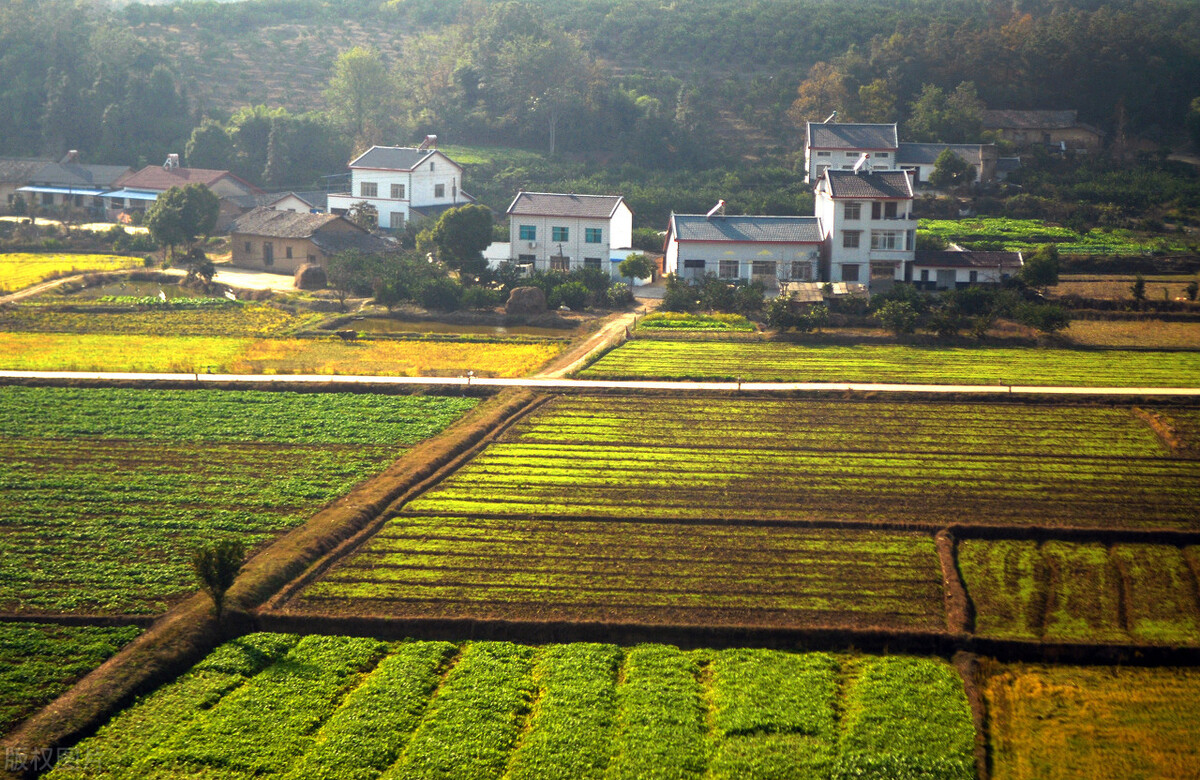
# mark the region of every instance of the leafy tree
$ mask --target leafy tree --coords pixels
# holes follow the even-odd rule
[[[221,618],[226,593],[233,583],[243,564],[245,553],[242,543],[237,540],[227,539],[196,547],[192,553],[191,564],[193,573],[199,585],[212,599],[217,619]]]
[[[426,236],[418,238],[418,246],[431,246],[436,249],[437,257],[449,267],[458,271],[463,281],[472,280],[486,271],[487,265],[482,253],[492,241],[492,211],[485,206],[472,204],[450,209],[442,213]]]
[[[630,255],[618,264],[618,273],[623,277],[632,279],[644,279],[652,277],[657,266],[654,260],[644,253],[636,253]]]
[[[346,218],[357,225],[367,230],[374,230],[378,225],[378,211],[375,206],[366,201],[360,201],[351,205],[346,214]]]
[[[1030,257],[1026,258],[1020,274],[1021,279],[1030,287],[1040,288],[1058,284],[1059,269],[1059,257],[1056,244],[1043,244]]]
[[[552,291],[548,301],[551,308],[557,308],[561,306],[565,306],[573,311],[581,311],[586,307],[589,296],[589,290],[584,284],[578,281],[570,281],[555,287]]]
[[[212,119],[206,119],[194,129],[185,147],[185,156],[188,166],[197,168],[223,170],[234,168],[235,150],[233,139],[220,123]]]
[[[953,188],[966,186],[973,182],[976,174],[975,167],[950,149],[946,147],[935,160],[934,172],[930,175],[929,181],[934,187],[943,188]]]
[[[984,106],[978,96],[973,82],[962,82],[949,96],[938,86],[925,84],[911,107],[909,120],[906,125],[909,137],[914,141],[925,142],[965,143],[978,140],[982,129],[982,113]]]
[[[377,281],[383,272],[381,259],[378,255],[357,250],[344,250],[329,257],[325,266],[328,283],[335,293],[343,311],[348,298],[352,296],[368,296],[373,294]]]
[[[1146,283],[1144,278],[1141,274],[1137,274],[1133,283],[1129,288],[1135,301],[1140,305],[1146,299]]]
[[[806,78],[798,87],[797,96],[788,111],[788,115],[794,123],[801,127],[807,122],[821,122],[836,110],[844,114],[848,111],[849,93],[846,84],[846,76],[833,65],[826,62],[818,62],[811,67]]]
[[[688,281],[675,274],[667,274],[665,278],[665,286],[663,299],[660,308],[665,311],[684,312],[696,311],[698,304],[697,292]]]
[[[1051,334],[1069,327],[1071,320],[1069,312],[1062,306],[1055,304],[1042,304],[1031,302],[1026,302],[1017,307],[1015,314],[1019,322],[1032,327],[1045,334]]]
[[[462,285],[449,278],[442,277],[429,281],[421,287],[419,300],[422,306],[427,309],[435,310],[452,311],[458,308],[463,295],[463,289]]]
[[[1193,280],[1186,285],[1185,290],[1186,296],[1189,301],[1196,301],[1198,296],[1200,293],[1200,282]]]
[[[880,321],[881,324],[895,335],[898,336],[913,333],[919,320],[919,315],[912,305],[905,301],[888,300],[870,316]]]
[[[174,247],[183,245],[189,247],[200,237],[210,235],[215,228],[219,215],[219,198],[203,184],[194,183],[181,187],[177,186],[160,195],[146,213],[145,224],[155,241],[168,249],[169,258],[174,256]]]
[[[887,81],[883,79],[875,79],[871,83],[863,85],[858,88],[858,95],[860,107],[858,119],[868,123],[887,123],[894,122],[897,117],[897,98]]]
[[[378,53],[363,47],[357,46],[340,54],[335,62],[333,75],[325,92],[331,118],[354,142],[357,147],[364,147],[383,138],[391,124],[394,115],[393,96],[395,92],[393,83]]]

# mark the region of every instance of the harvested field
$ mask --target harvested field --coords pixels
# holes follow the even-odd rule
[[[1086,298],[1125,300],[1133,302],[1132,287],[1136,279],[1135,275],[1125,274],[1090,275],[1086,274],[1061,274],[1057,284],[1047,288],[1047,296],[1054,297],[1069,295],[1076,295]],[[1173,300],[1186,298],[1186,286],[1197,277],[1186,275],[1143,275],[1146,285],[1145,289],[1146,299],[1162,300],[1166,289],[1166,297]]]
[[[79,273],[123,270],[143,266],[142,257],[135,257],[101,254],[54,254],[2,253],[0,257],[0,294],[17,291],[47,279]]]
[[[809,382],[867,382],[933,384],[984,384],[1052,386],[1178,387],[1200,385],[1200,352],[1171,352],[1021,348],[963,348],[884,345],[835,346],[809,346],[772,342],[743,343],[636,339],[613,350],[579,374],[582,379],[650,379]]]
[[[404,376],[420,375],[461,376],[470,370],[479,376],[524,376],[545,363],[563,349],[561,343],[525,344],[406,341],[343,342],[339,339],[261,339],[208,336],[162,336],[99,334],[22,333],[0,332],[0,368],[14,370],[147,372],[152,373],[199,373],[334,374]]]
[[[1167,645],[1200,645],[1200,607],[1195,578],[1198,549],[1158,544],[1115,544],[1079,543],[965,539],[958,543],[958,563],[976,610],[976,633],[983,636],[1034,641]]]
[[[660,623],[680,625],[829,626],[884,626],[941,631],[945,625],[940,569],[930,535],[866,531],[840,532],[693,524],[403,516],[391,521],[365,547],[307,589],[287,609],[302,613],[398,617],[436,617]]]
[[[173,599],[193,591],[187,552],[198,542],[235,536],[252,549],[300,523],[324,503],[341,495],[403,453],[405,447],[442,429],[476,403],[470,399],[209,391],[84,390],[0,387],[0,422],[7,434],[0,447],[0,612],[39,614],[59,612],[155,614]]]
[[[0,622],[0,736],[6,732],[20,720],[68,689],[72,684],[142,632],[138,627],[69,626],[33,623]]]
[[[1167,322],[1152,320],[1124,321],[1117,320],[1074,320],[1065,335],[1072,343],[1087,347],[1169,349],[1200,349],[1200,322]]]
[[[439,778],[587,779],[662,778],[822,778],[860,776],[974,778],[973,725],[960,678],[943,660],[904,656],[880,657],[752,650],[687,651],[664,645],[617,646],[592,644],[526,646],[493,642],[384,644],[373,639],[256,634],[226,644],[175,682],[165,685],[113,719],[48,776],[52,778],[220,776]]]
[[[988,713],[988,730],[993,780],[1087,779],[1155,780],[1195,778],[1200,761],[1200,670],[1172,668],[1095,667],[992,664],[983,684]]]
[[[220,304],[205,306],[145,306],[124,311],[102,309],[97,305],[95,311],[82,310],[85,305],[77,305],[68,310],[59,305],[41,305],[25,304],[0,310],[0,332],[34,333],[117,334],[170,337],[186,336],[231,337],[258,337],[281,336],[326,317],[319,314],[297,315],[263,304],[239,304],[223,300]]]

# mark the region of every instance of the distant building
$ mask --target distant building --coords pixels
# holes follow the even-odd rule
[[[1059,150],[1092,151],[1099,150],[1103,142],[1103,133],[1099,129],[1078,121],[1077,110],[984,110],[983,115],[983,130],[996,132],[1001,139],[1023,147],[1041,145]]]
[[[450,208],[473,203],[475,199],[462,190],[463,168],[436,148],[436,136],[429,136],[420,147],[396,147],[374,146],[349,163],[351,174],[351,190],[347,193],[329,194],[327,201],[328,212],[345,215],[356,203],[365,202],[376,209],[380,228],[401,231],[410,220],[419,217],[433,217]]]
[[[0,204],[7,209],[11,209],[20,189],[30,184],[37,171],[48,164],[52,163],[52,160],[40,158],[0,158]],[[26,195],[21,195],[22,199],[28,204],[31,199]]]
[[[868,171],[896,170],[897,166],[897,155],[900,146],[896,124],[815,123],[808,122],[806,128],[805,165],[805,182],[816,183],[825,170],[852,170],[865,153],[869,156]]]
[[[128,166],[82,164],[78,162],[78,152],[72,150],[59,162],[46,163],[30,176],[27,185],[19,188],[31,205],[46,207],[57,206],[79,211],[89,211],[99,217],[104,215],[105,197],[116,185],[119,180],[132,172]]]
[[[927,184],[934,171],[937,159],[944,151],[949,150],[975,168],[974,183],[989,183],[996,179],[998,158],[997,147],[993,144],[900,143],[898,155],[898,168],[910,173],[913,185]]]
[[[913,192],[908,173],[899,170],[866,172],[860,171],[825,170],[815,189],[815,210],[822,228],[828,262],[822,277],[824,281],[868,283],[872,292],[886,290],[895,281],[906,280],[914,255],[917,220],[912,214]]]
[[[976,284],[997,284],[1019,273],[1023,265],[1023,258],[1021,252],[999,251],[936,250],[918,250],[915,255],[911,280],[918,288],[928,290],[957,289]]]
[[[622,196],[526,192],[522,191],[514,199],[506,211],[510,228],[510,258],[512,262],[532,267],[536,271],[558,270],[569,271],[584,267],[595,267],[615,278],[619,277],[613,258],[614,250],[631,248],[633,215]]]
[[[824,238],[817,217],[726,215],[715,209],[706,215],[671,214],[665,244],[664,271],[688,280],[699,280],[710,274],[727,281],[759,281],[768,289],[778,289],[782,283],[812,281],[818,278]]]
[[[230,230],[232,264],[238,267],[265,270],[290,274],[306,263],[324,265],[329,257],[349,248],[374,253],[393,251],[395,245],[370,233],[352,222],[338,215],[275,210],[267,207],[259,207],[236,219]]]
[[[119,189],[104,194],[110,219],[122,212],[147,210],[160,195],[175,187],[182,187],[197,183],[202,184],[215,194],[222,203],[216,230],[223,232],[242,211],[232,199],[248,195],[262,194],[262,190],[226,170],[205,169],[181,167],[178,163],[178,155],[172,154],[162,166],[149,166],[121,177],[115,183]]]

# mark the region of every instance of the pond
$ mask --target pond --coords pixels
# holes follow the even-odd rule
[[[109,296],[136,297],[158,297],[160,289],[168,299],[179,298],[197,298],[220,297],[220,293],[205,293],[201,291],[189,289],[177,284],[143,281],[125,281],[90,287],[68,294],[72,298],[96,299]]]

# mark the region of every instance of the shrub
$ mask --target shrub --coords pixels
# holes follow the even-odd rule
[[[464,308],[473,309],[489,309],[498,306],[502,301],[502,290],[474,286],[465,289],[462,294],[461,304]]]
[[[879,321],[886,328],[897,336],[913,333],[919,320],[919,314],[909,302],[891,300],[886,302],[875,311],[871,316]]]
[[[606,293],[606,300],[608,305],[613,308],[623,308],[634,302],[634,296],[630,286],[622,282],[612,283]]]
[[[427,309],[447,311],[452,311],[458,308],[463,294],[462,285],[448,278],[437,278],[427,282],[420,288],[419,299],[422,306]]]
[[[214,606],[216,616],[220,618],[226,593],[241,569],[245,554],[244,548],[240,540],[224,539],[209,545],[202,545],[193,550],[191,563],[193,572],[201,588],[211,596]]]
[[[577,281],[570,281],[553,288],[549,297],[549,305],[553,308],[565,306],[573,311],[580,311],[586,307],[590,291],[584,283]]]
[[[1018,306],[1015,311],[1015,315],[1019,322],[1034,328],[1040,332],[1050,334],[1069,327],[1071,319],[1067,310],[1062,306],[1055,304],[1042,304],[1027,302]]]
[[[690,283],[674,274],[667,274],[666,279],[664,294],[660,309],[664,311],[685,312],[695,311],[698,306],[696,291]]]

